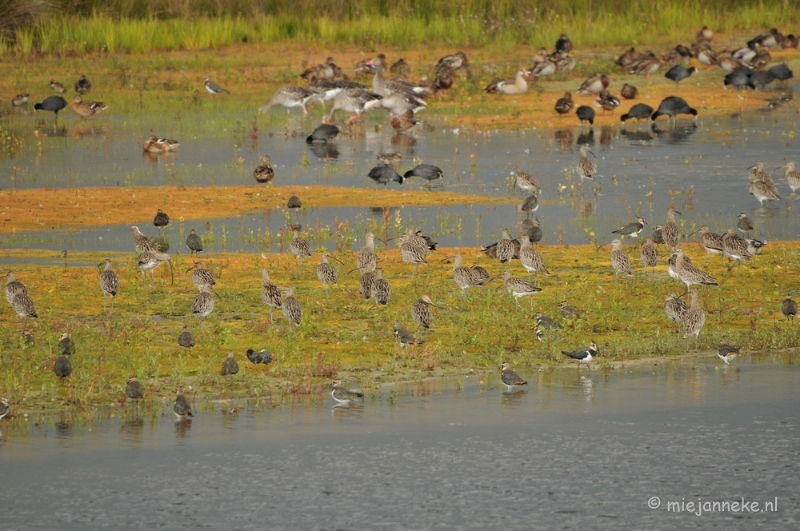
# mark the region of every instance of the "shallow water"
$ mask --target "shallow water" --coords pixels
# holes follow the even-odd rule
[[[800,374],[798,354],[776,353],[737,359],[730,367],[711,357],[606,372],[568,369],[521,375],[531,383],[525,391],[506,394],[495,370],[485,376],[485,386],[478,383],[478,375],[383,387],[359,405],[336,409],[327,394],[312,403],[285,402],[273,407],[241,400],[202,404],[194,421],[177,423],[167,407],[104,411],[87,417],[77,412],[0,420],[0,457],[5,488],[0,504],[4,529],[166,528],[265,529],[665,529],[791,529],[800,525],[800,500],[797,495],[798,422],[796,381]],[[777,510],[763,513],[719,512],[668,511],[666,503],[698,501],[777,502]],[[654,495],[661,500],[658,509],[647,508]]]
[[[735,226],[737,213],[746,212],[756,223],[756,237],[767,240],[800,238],[800,215],[795,207],[798,195],[792,194],[777,166],[796,157],[797,101],[768,112],[751,112],[742,117],[714,117],[670,125],[661,121],[654,130],[648,126],[577,128],[565,118],[563,128],[494,132],[452,128],[444,119],[431,118],[412,136],[397,136],[382,126],[383,115],[371,116],[361,135],[337,138],[332,146],[307,146],[303,138],[317,123],[317,117],[258,116],[258,135],[250,136],[254,116],[236,112],[224,120],[205,111],[184,111],[178,119],[161,115],[125,116],[108,115],[88,122],[66,115],[54,131],[52,120],[45,120],[39,135],[41,148],[29,140],[22,152],[3,161],[4,186],[21,188],[173,184],[190,186],[252,183],[251,173],[260,153],[270,153],[279,184],[321,184],[368,188],[375,186],[366,176],[381,151],[402,152],[404,171],[420,161],[436,164],[445,171],[444,188],[465,193],[524,197],[513,189],[513,173],[518,167],[534,174],[542,185],[541,205],[537,212],[548,243],[606,243],[614,237],[610,232],[642,215],[650,225],[643,232],[648,235],[656,224],[665,222],[665,209],[672,201],[684,216],[679,219],[687,233],[707,224],[718,233]],[[524,229],[514,205],[405,209],[405,217],[446,245],[479,246],[495,241],[503,227]],[[0,236],[0,246],[54,249],[102,249],[101,233],[110,251],[127,247],[120,227],[93,227],[75,231],[63,230]],[[772,172],[783,200],[763,207],[748,192],[747,168],[761,159]],[[279,212],[198,221],[191,224],[240,227],[253,232],[279,230],[285,216]],[[335,219],[353,221],[376,216],[369,208],[315,208],[311,205],[303,224],[332,224]],[[170,157],[144,157],[139,146],[143,138],[152,132],[181,140],[181,148]],[[578,144],[591,144],[599,171],[595,183],[581,183],[574,170]],[[16,115],[7,118],[7,127],[27,137],[40,116]],[[276,250],[265,243],[232,244],[231,250]],[[427,182],[414,178],[401,186],[425,190]],[[137,220],[140,225],[149,226],[150,213]],[[788,85],[781,90],[791,92],[797,85]],[[332,240],[320,245],[335,246]],[[394,182],[388,189],[400,189]]]

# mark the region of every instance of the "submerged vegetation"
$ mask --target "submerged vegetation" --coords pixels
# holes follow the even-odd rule
[[[160,50],[204,50],[242,43],[268,43],[291,40],[315,45],[392,46],[411,48],[423,43],[443,46],[509,48],[525,45],[549,46],[565,31],[582,47],[592,47],[686,40],[687,33],[706,23],[720,33],[763,30],[773,26],[791,26],[800,20],[796,4],[789,1],[756,2],[715,0],[704,2],[621,0],[575,0],[568,2],[545,0],[534,5],[506,0],[462,0],[454,3],[444,0],[385,1],[367,0],[344,0],[327,4],[308,0],[298,2],[243,0],[229,2],[160,0],[56,1],[51,4],[35,0],[13,0],[0,5],[0,29],[12,15],[1,11],[29,7],[30,16],[12,18],[0,46],[0,52],[27,55],[38,53],[82,53],[98,51],[143,53]],[[41,6],[52,6],[45,16]]]

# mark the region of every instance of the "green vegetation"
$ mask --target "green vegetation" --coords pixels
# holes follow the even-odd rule
[[[0,45],[0,52],[27,55],[35,53],[82,53],[99,51],[144,53],[159,50],[204,50],[241,43],[267,43],[291,40],[314,45],[393,46],[411,48],[434,43],[441,46],[512,48],[522,45],[551,46],[562,32],[567,32],[580,47],[621,46],[659,41],[686,42],[703,23],[719,32],[760,31],[776,26],[788,29],[800,19],[795,1],[758,2],[714,0],[704,2],[624,0],[576,0],[569,2],[546,0],[533,5],[509,0],[463,0],[455,3],[445,0],[347,0],[325,3],[308,0],[298,2],[242,0],[229,2],[160,0],[61,1],[43,17],[43,2],[35,0],[12,0],[0,4],[0,28],[8,28]],[[2,11],[29,5],[25,16],[5,16]]]
[[[314,273],[319,252],[300,267],[291,255],[210,254],[202,264],[215,275],[219,295],[214,312],[205,321],[192,317],[190,307],[197,292],[186,272],[194,260],[185,255],[174,255],[175,285],[170,284],[167,264],[157,268],[155,285],[143,284],[133,253],[111,255],[121,282],[114,312],[104,313],[97,268],[91,266],[109,256],[105,254],[8,251],[8,257],[54,265],[27,265],[14,268],[35,303],[40,318],[26,323],[36,341],[36,347],[20,346],[20,323],[6,305],[0,316],[0,361],[4,368],[0,376],[0,391],[27,410],[68,405],[91,406],[120,399],[127,376],[137,374],[152,399],[172,396],[176,385],[190,386],[209,397],[244,391],[253,397],[314,394],[338,374],[371,390],[377,382],[470,371],[493,372],[504,359],[518,369],[547,368],[566,364],[560,351],[579,347],[594,339],[601,347],[595,369],[647,358],[682,356],[687,346],[661,308],[668,292],[683,292],[683,285],[667,277],[664,264],[652,276],[638,267],[638,246],[626,246],[637,274],[633,280],[616,280],[610,268],[607,246],[551,246],[540,249],[552,276],[539,278],[542,293],[521,302],[519,312],[498,278],[462,297],[451,277],[451,264],[439,262],[457,250],[439,249],[412,279],[410,266],[401,262],[397,250],[379,251],[380,264],[393,291],[388,307],[382,309],[358,296],[358,273],[345,274],[354,264],[354,253],[334,249],[332,256],[342,261],[339,284],[332,287],[329,300]],[[707,314],[699,345],[709,357],[722,335],[745,350],[798,347],[800,337],[779,312],[780,302],[792,288],[792,276],[779,273],[787,263],[798,263],[798,245],[771,241],[768,251],[729,273],[718,256],[705,267],[705,252],[695,246],[686,247],[693,260],[716,277],[721,287],[700,287],[701,303]],[[274,323],[260,297],[260,268],[267,268],[274,283],[281,287],[293,286],[304,311],[300,327],[290,326],[278,310],[273,310]],[[418,333],[409,313],[412,302],[426,293],[437,305],[431,331],[420,333],[425,345],[401,349],[391,335],[395,320],[412,333]],[[78,349],[72,357],[74,374],[63,383],[52,373],[58,335],[68,330]],[[562,329],[542,343],[533,334],[536,310],[562,321]],[[247,348],[266,348],[276,361],[268,366],[249,364],[244,355]],[[242,371],[235,377],[222,378],[218,371],[229,350],[234,350]],[[475,259],[496,276],[508,266],[462,249],[468,264]],[[185,324],[198,340],[192,351],[182,350],[175,341]],[[583,313],[582,319],[570,320],[559,317],[559,302],[565,299]],[[390,219],[376,228],[382,237],[392,236],[405,227]],[[511,267],[515,276],[526,276],[516,260]]]

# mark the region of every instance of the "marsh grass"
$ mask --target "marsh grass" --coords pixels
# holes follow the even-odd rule
[[[132,253],[111,255],[121,282],[114,313],[103,314],[97,267],[59,264],[58,253],[34,252],[37,257],[55,262],[52,266],[18,266],[14,272],[27,286],[39,310],[40,320],[26,323],[37,341],[35,348],[19,348],[20,325],[16,316],[5,310],[0,317],[0,356],[4,369],[0,378],[0,393],[35,409],[75,405],[85,409],[120,400],[126,379],[135,373],[147,390],[146,405],[160,398],[169,401],[177,385],[189,386],[201,397],[228,397],[243,393],[262,397],[311,396],[326,388],[332,378],[342,375],[369,388],[388,379],[459,373],[468,370],[492,372],[505,359],[521,370],[565,365],[562,353],[597,340],[601,354],[597,367],[601,370],[619,362],[682,355],[688,346],[662,311],[667,292],[681,292],[683,287],[667,278],[662,265],[654,278],[637,271],[636,277],[626,282],[613,279],[606,249],[592,246],[544,247],[540,249],[553,276],[539,279],[544,292],[522,303],[519,312],[497,279],[463,298],[450,278],[451,264],[433,262],[412,279],[410,267],[401,262],[397,250],[380,247],[381,264],[393,290],[389,306],[381,309],[357,296],[357,275],[343,275],[353,264],[353,253],[336,250],[333,255],[346,264],[329,300],[314,274],[318,253],[299,268],[291,255],[273,253],[266,258],[243,254],[215,254],[203,258],[217,273],[220,300],[209,319],[192,318],[189,307],[197,292],[185,271],[190,261],[185,255],[174,256],[175,286],[170,285],[166,266],[157,268],[155,284],[143,284]],[[777,310],[792,281],[791,275],[776,275],[765,281],[764,272],[799,258],[797,244],[770,242],[770,249],[730,275],[717,259],[708,268],[720,282],[720,288],[700,288],[707,319],[699,343],[710,357],[722,334],[746,350],[800,347],[800,339]],[[277,286],[293,286],[305,312],[300,329],[289,325],[278,310],[273,312],[274,322],[268,323],[268,311],[260,299],[260,267],[266,267]],[[77,346],[71,377],[60,383],[52,372],[60,332],[69,331]],[[425,293],[437,304],[431,331],[417,331],[409,313],[412,302]],[[562,321],[562,329],[540,344],[532,333],[536,310]],[[395,320],[426,341],[423,345],[400,349],[391,334]],[[246,348],[267,348],[276,361],[268,366],[249,364],[244,355]],[[219,377],[220,364],[231,349],[240,363],[240,376]],[[565,299],[584,313],[583,319],[568,321],[558,316],[558,303]],[[194,349],[182,351],[175,341],[185,323],[198,341]],[[77,253],[69,257],[70,264],[99,263],[107,254]],[[478,255],[475,260],[496,275],[505,267]],[[704,251],[690,244],[689,255],[701,261]],[[526,276],[516,261],[511,267],[515,276]],[[30,251],[8,251],[9,256],[32,256]],[[434,256],[452,255],[456,249],[443,249]],[[470,261],[474,252],[461,249]]]
[[[291,41],[322,46],[344,44],[366,47],[396,45],[402,50],[432,43],[456,47],[489,47],[501,51],[524,45],[550,47],[563,31],[582,47],[638,44],[662,39],[666,42],[685,41],[705,23],[719,32],[758,31],[777,25],[797,24],[799,15],[792,1],[755,2],[715,0],[701,3],[672,0],[661,2],[609,0],[602,1],[578,0],[567,3],[550,0],[533,5],[506,0],[465,0],[455,3],[444,0],[419,0],[408,3],[370,0],[344,0],[327,6],[308,0],[297,2],[177,2],[173,1],[131,2],[118,0],[107,2],[80,2],[79,7],[45,18],[37,18],[33,24],[14,25],[2,45],[2,51],[26,55],[34,53],[86,53],[103,49],[111,52],[146,53],[161,50],[197,51],[218,48],[238,43],[267,43]]]

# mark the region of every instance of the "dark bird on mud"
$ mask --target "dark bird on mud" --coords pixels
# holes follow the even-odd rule
[[[59,112],[67,106],[67,101],[63,97],[57,96],[49,96],[40,103],[36,103],[34,106],[34,110],[38,110],[53,111],[57,118]]]
[[[125,391],[126,396],[131,399],[142,399],[144,396],[144,392],[143,388],[141,384],[137,379],[135,375],[134,375],[129,378],[126,386]]]
[[[671,68],[665,75],[666,78],[671,80],[675,82],[677,87],[681,81],[689,77],[694,73],[698,71],[696,67],[691,67],[687,68],[681,65],[677,65]]]
[[[203,251],[203,245],[202,240],[196,233],[194,229],[191,229],[189,236],[187,237],[186,244],[190,251],[190,256]]]
[[[595,113],[594,109],[586,105],[582,105],[576,110],[576,114],[578,117],[582,126],[586,121],[592,126],[595,117]]]
[[[234,357],[234,354],[231,350],[223,363],[220,374],[223,376],[229,375],[233,375],[237,374],[239,370],[239,366]]]
[[[160,209],[157,209],[157,213],[154,218],[153,224],[160,230],[169,225],[170,217]]]
[[[408,171],[404,174],[404,178],[408,179],[412,177],[420,177],[429,181],[429,182],[438,179],[443,179],[443,171],[439,167],[429,164],[425,164],[423,163]]]
[[[380,165],[371,169],[368,176],[371,179],[377,184],[379,183],[385,186],[390,182],[395,182],[402,184],[405,178],[399,174],[392,168],[387,165]]]
[[[306,143],[327,143],[334,139],[339,134],[340,130],[336,125],[326,124],[321,124],[315,128],[315,129],[306,139]]]
[[[636,119],[638,123],[641,120],[649,120],[654,110],[651,106],[643,103],[637,103],[625,114],[621,115],[621,120],[624,124],[628,119]]]
[[[254,349],[248,349],[246,353],[248,360],[254,364],[260,364],[258,363],[268,364],[273,361],[273,357],[264,348],[258,351],[254,351]]]
[[[64,355],[60,355],[57,359],[54,366],[54,372],[58,377],[63,379],[71,375],[72,371],[72,367],[69,358]]]
[[[299,209],[302,207],[302,203],[298,196],[294,195],[293,195],[288,199],[287,204],[287,208],[290,209]]]
[[[670,96],[663,100],[656,111],[651,115],[651,120],[655,121],[660,116],[665,115],[669,117],[677,119],[677,116],[681,114],[689,114],[693,115],[695,120],[697,119],[698,111],[688,105],[686,101],[680,97]]]

